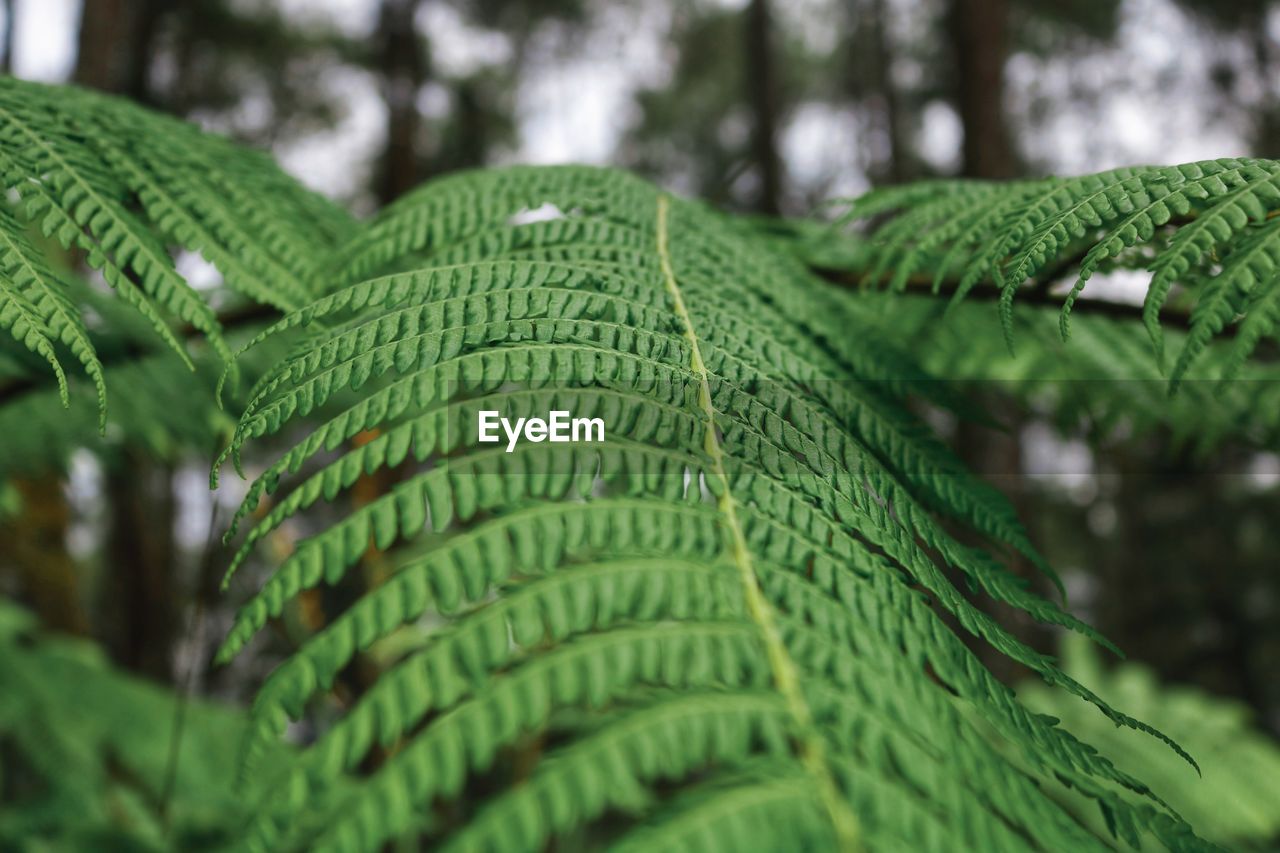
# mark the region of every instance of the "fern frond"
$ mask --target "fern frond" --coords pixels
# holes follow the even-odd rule
[[[170,323],[174,318],[203,335],[220,359],[231,361],[221,325],[208,302],[178,274],[170,248],[175,246],[201,253],[222,273],[228,285],[259,302],[287,310],[312,298],[314,265],[329,245],[351,233],[348,215],[300,187],[262,155],[237,148],[225,140],[115,98],[66,87],[56,87],[0,78],[0,182],[18,200],[13,212],[0,210],[0,248],[3,252],[4,324],[11,334],[51,363],[65,386],[55,344],[66,346],[95,384],[104,424],[106,392],[102,368],[77,306],[66,298],[65,288],[23,232],[26,224],[68,250],[77,250],[121,299],[146,318],[152,330],[190,367],[191,357]]]
[[[5,268],[0,275],[0,324],[14,339],[46,361],[55,373],[60,398],[65,406],[69,401],[66,376],[54,347],[57,334],[48,321],[60,316],[65,304],[59,301],[56,285],[50,286],[51,274],[42,277],[35,265],[41,261],[7,211],[0,209],[0,237],[8,251],[4,257]],[[87,370],[91,371],[100,387],[101,365],[88,348],[73,338]],[[100,390],[98,399],[104,400]]]
[[[1224,368],[1239,352],[1235,340],[1207,338],[1195,323],[1189,332],[1167,331],[1168,343],[1184,352],[1194,347],[1198,357],[1180,378],[1178,395],[1170,399],[1167,379],[1161,375],[1133,319],[1077,314],[1070,342],[1064,342],[1056,335],[1059,312],[1051,306],[1015,303],[1012,328],[1023,344],[1011,358],[1000,339],[999,319],[987,304],[971,300],[949,311],[928,295],[865,295],[850,301],[849,310],[868,322],[878,321],[916,342],[916,353],[922,365],[957,388],[970,393],[995,388],[1017,398],[1029,413],[1048,417],[1069,436],[1084,426],[1091,439],[1105,445],[1127,440],[1143,440],[1157,432],[1168,435],[1174,445],[1207,454],[1230,440],[1261,449],[1274,447],[1280,439],[1280,367],[1258,359]],[[1220,379],[1229,368],[1237,373],[1230,383]],[[1206,295],[1211,303],[1220,297]]]
[[[1008,505],[969,476],[902,406],[902,386],[859,337],[875,333],[791,258],[733,221],[614,171],[568,167],[491,170],[444,178],[394,204],[336,253],[334,290],[273,324],[254,344],[287,334],[297,348],[257,383],[224,458],[267,436],[291,434],[306,415],[310,429],[255,478],[237,521],[266,499],[232,566],[246,565],[267,535],[296,517],[321,519],[240,611],[218,658],[227,661],[306,590],[341,580],[371,547],[390,554],[396,569],[288,657],[256,699],[245,773],[262,778],[261,746],[309,711],[355,656],[396,634],[405,656],[319,736],[297,767],[277,776],[252,830],[256,849],[374,850],[408,830],[460,848],[541,849],[550,840],[702,843],[689,835],[690,813],[712,819],[728,839],[749,837],[766,802],[775,837],[828,847],[949,846],[1094,849],[1106,847],[1047,794],[1069,784],[1111,812],[1118,836],[1137,846],[1146,832],[1173,846],[1195,847],[1194,835],[1147,788],[1042,717],[1030,713],[983,667],[946,620],[1101,708],[1114,722],[1159,734],[1111,708],[1002,628],[972,600],[987,596],[1083,632],[1088,629],[1026,588],[988,551],[954,540],[938,515],[957,518],[994,548],[1035,553]],[[514,417],[563,409],[607,423],[604,443],[483,445],[475,426],[481,408]],[[341,498],[364,474],[397,469],[390,491],[347,508]],[[435,804],[481,802],[440,819],[425,817]],[[376,743],[383,747],[376,769],[362,775]],[[793,780],[786,794],[757,774]],[[953,585],[951,570],[967,578],[968,594]]]
[[[0,368],[0,432],[7,437],[0,447],[0,481],[15,476],[36,476],[66,470],[74,453],[81,449],[106,458],[124,446],[142,450],[152,458],[176,462],[189,458],[205,458],[233,432],[236,420],[211,397],[192,393],[193,374],[166,350],[156,347],[149,328],[125,305],[75,280],[63,279],[71,304],[82,306],[97,318],[99,328],[86,337],[101,377],[99,388],[111,385],[113,402],[103,423],[101,414],[84,405],[67,407],[57,388],[48,383],[41,366],[16,358],[11,366]],[[239,360],[240,375],[255,381],[280,358],[281,349],[274,341]],[[221,367],[211,353],[196,352],[194,381],[212,389]],[[0,341],[0,365],[9,354],[19,355],[17,345]],[[69,383],[74,395],[79,380],[73,375]],[[240,405],[245,399],[238,395],[233,402]]]
[[[1224,367],[1223,378],[1231,379],[1260,341],[1275,332],[1275,308],[1268,296],[1275,281],[1276,232],[1270,222],[1280,207],[1280,164],[1267,160],[1226,159],[1166,167],[1132,167],[1073,178],[1053,178],[1004,184],[950,181],[884,191],[850,205],[845,221],[865,219],[872,213],[871,242],[840,262],[860,280],[875,285],[886,271],[895,270],[892,286],[902,289],[918,269],[933,273],[934,290],[962,264],[953,296],[958,301],[983,281],[1000,289],[1000,314],[1007,339],[1012,348],[1013,302],[1027,283],[1046,288],[1074,269],[1077,278],[1062,302],[1061,336],[1068,337],[1071,312],[1090,277],[1101,268],[1127,261],[1148,267],[1153,272],[1141,315],[1160,362],[1163,356],[1162,310],[1172,294],[1190,303],[1191,336],[1185,341],[1169,376],[1174,391],[1210,339],[1239,322],[1236,353]]]

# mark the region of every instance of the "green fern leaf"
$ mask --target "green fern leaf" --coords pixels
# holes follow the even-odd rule
[[[1243,298],[1243,289],[1254,291],[1253,279],[1270,275],[1266,238],[1252,236],[1280,209],[1280,164],[1266,160],[1223,159],[1168,167],[1132,167],[1073,178],[1006,183],[939,182],[930,189],[913,187],[873,193],[866,201],[851,202],[843,222],[871,219],[871,246],[845,259],[844,265],[861,280],[875,284],[886,270],[895,270],[892,286],[900,290],[918,269],[933,270],[933,290],[938,291],[959,263],[964,266],[950,293],[956,303],[985,281],[999,289],[999,315],[1012,352],[1013,302],[1030,279],[1043,288],[1075,270],[1075,282],[1062,300],[1060,334],[1069,338],[1071,313],[1091,276],[1111,264],[1146,266],[1153,272],[1141,314],[1159,363],[1163,357],[1163,334],[1158,316],[1175,287],[1187,293],[1192,305],[1187,320],[1193,331],[1178,356],[1169,381],[1173,391],[1208,341],[1256,304],[1262,309],[1239,344],[1236,366],[1275,328],[1266,322],[1266,302]],[[1224,270],[1213,270],[1216,260],[1223,259]],[[1267,281],[1256,285],[1261,297]]]
[[[0,79],[0,183],[19,200],[12,215],[5,210],[0,226],[5,272],[12,284],[4,289],[6,329],[53,365],[60,387],[67,385],[54,344],[66,346],[92,380],[99,398],[101,424],[106,424],[106,390],[103,368],[77,307],[22,230],[28,224],[66,249],[76,249],[122,300],[142,315],[154,332],[191,368],[193,361],[171,321],[181,321],[202,335],[224,363],[232,361],[221,324],[208,304],[179,274],[170,251],[172,245],[200,252],[221,271],[229,285],[257,301],[286,310],[303,304],[313,296],[314,266],[324,249],[352,232],[349,216],[288,180],[267,158],[121,100],[68,87],[53,87],[5,78]]]
[[[316,705],[356,656],[397,635],[409,650],[272,785],[251,832],[255,849],[373,850],[409,831],[454,848],[539,849],[556,837],[701,846],[691,821],[705,818],[720,839],[749,837],[760,820],[749,804],[769,808],[773,836],[831,846],[1103,847],[1043,790],[1070,784],[1113,814],[1118,836],[1137,844],[1145,832],[1173,845],[1195,847],[1194,835],[1145,787],[1021,704],[981,666],[943,617],[1129,726],[1163,736],[1112,709],[1004,630],[948,579],[956,570],[982,595],[1080,631],[1089,630],[1029,590],[986,551],[954,541],[936,515],[951,514],[998,546],[1034,552],[1005,502],[973,481],[909,415],[859,339],[858,320],[795,261],[732,221],[616,172],[582,168],[516,168],[449,176],[405,197],[337,251],[335,288],[266,329],[250,346],[285,335],[297,345],[256,384],[224,459],[308,419],[308,430],[254,478],[237,522],[270,499],[240,547],[231,570],[252,562],[260,545],[294,519],[329,516],[285,558],[239,613],[218,658],[227,662],[306,590],[339,581],[373,548],[395,559],[395,569],[284,661],[258,694],[243,772],[261,779],[263,746]],[[481,409],[519,418],[558,409],[606,421],[604,443],[483,445],[475,428]],[[401,472],[386,493],[343,510],[343,495],[365,475],[394,468]],[[511,752],[536,754],[529,774],[482,794],[479,779],[502,771]],[[465,793],[481,806],[440,823],[424,813]],[[360,772],[379,743],[385,757],[369,775]]]

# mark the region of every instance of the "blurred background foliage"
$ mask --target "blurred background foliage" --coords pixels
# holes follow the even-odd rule
[[[935,176],[1011,177],[1223,156],[1280,156],[1280,3],[1266,0],[454,0],[4,0],[0,64],[6,72],[111,91],[270,150],[299,178],[364,215],[436,174],[494,163],[580,160],[627,166],[672,188],[745,213],[799,216],[870,187]],[[1204,784],[1171,767],[1190,818],[1206,813],[1211,834],[1240,807],[1257,843],[1276,838],[1276,823],[1258,819],[1253,794],[1276,791],[1273,736],[1280,734],[1280,468],[1274,347],[1262,352],[1255,373],[1226,390],[1193,387],[1171,403],[1153,363],[1115,348],[1106,324],[1129,322],[1143,283],[1124,270],[1094,280],[1076,309],[1073,341],[1056,343],[1054,311],[1024,305],[1017,321],[1051,344],[1012,359],[1002,347],[993,304],[971,300],[950,317],[930,298],[869,295],[859,309],[874,313],[885,333],[996,418],[995,429],[958,421],[946,412],[922,411],[974,469],[1004,489],[1067,584],[1071,605],[1141,664],[1114,670],[1073,648],[1068,660],[1117,691],[1117,705],[1179,736],[1208,770]],[[194,381],[214,382],[212,364],[195,380],[127,334],[94,339],[124,381],[113,380],[112,421],[98,438],[91,394],[74,395],[70,413],[59,408],[55,388],[30,379],[21,350],[0,348],[0,594],[10,601],[0,613],[0,843],[33,826],[50,843],[102,848],[108,831],[141,846],[217,844],[236,807],[219,807],[231,755],[198,746],[235,729],[235,715],[205,702],[243,702],[274,657],[214,672],[207,660],[231,613],[213,581],[227,560],[216,538],[239,495],[234,479],[210,495],[206,467],[229,425],[227,412],[184,393]],[[11,689],[38,673],[77,684],[90,715],[68,730],[76,738],[32,751],[32,723],[56,712]],[[181,256],[179,269],[204,288],[234,334],[249,335],[271,316],[230,300],[202,261]],[[272,642],[283,648],[323,623],[324,600],[289,616]],[[1210,783],[1213,769],[1254,763],[1269,787]],[[52,789],[44,760],[73,764],[83,781],[74,791]],[[1143,763],[1148,743],[1124,733],[1094,741]],[[1069,711],[1033,690],[1033,699],[1073,725],[1098,727],[1085,706]],[[183,716],[190,743],[174,766],[170,730]],[[82,819],[41,823],[43,810],[60,803]],[[1018,631],[1051,649],[1057,638],[1023,623]],[[272,546],[284,553],[304,531],[288,527]],[[989,660],[1010,684],[1026,674]],[[1251,724],[1258,734],[1218,737]]]
[[[1161,795],[1207,839],[1231,850],[1265,850],[1280,830],[1280,815],[1274,805],[1280,798],[1280,745],[1253,730],[1250,710],[1240,702],[1222,699],[1204,691],[1161,683],[1148,667],[1130,662],[1107,670],[1096,647],[1074,634],[1065,638],[1061,657],[1065,671],[1117,707],[1124,707],[1170,736],[1195,755],[1207,756],[1200,777],[1182,772],[1172,752],[1128,735],[1092,709],[1071,701],[1038,681],[1021,684],[1018,694],[1031,709],[1059,718],[1065,727],[1088,740],[1104,754],[1123,756],[1127,766],[1141,778],[1162,780]],[[1105,818],[1092,803],[1072,792],[1064,804],[1101,833],[1106,833]]]
[[[185,697],[114,666],[97,645],[83,638],[45,631],[33,613],[0,599],[0,682],[7,687],[0,697],[0,779],[6,798],[0,813],[0,847],[7,849],[60,850],[221,850],[231,847],[248,816],[245,800],[235,786],[237,750],[232,747],[248,732],[244,715],[226,704]],[[275,746],[268,760],[278,764],[292,760],[289,748]]]

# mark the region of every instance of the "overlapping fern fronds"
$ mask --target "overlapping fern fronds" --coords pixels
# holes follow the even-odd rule
[[[307,748],[298,766],[273,777],[250,838],[257,849],[373,850],[410,831],[445,849],[542,850],[551,838],[575,848],[712,849],[735,840],[773,848],[982,849],[1104,849],[1111,845],[1059,807],[1050,791],[1065,784],[1096,800],[1122,841],[1192,849],[1200,842],[1146,787],[1041,716],[1029,713],[980,663],[951,624],[1139,729],[999,626],[970,597],[995,599],[1088,634],[1088,630],[1005,571],[996,553],[1015,549],[1040,562],[1006,503],[967,474],[906,410],[858,325],[803,267],[727,218],[620,173],[586,168],[519,168],[469,173],[431,183],[388,209],[337,253],[335,290],[277,322],[259,340],[302,334],[303,343],[256,385],[227,454],[234,460],[268,435],[297,440],[253,480],[239,522],[267,497],[235,559],[235,570],[271,531],[328,503],[328,521],[296,547],[242,609],[220,653],[226,661],[304,592],[347,576],[372,548],[395,559],[395,570],[312,637],[274,672],[257,697],[245,771],[260,781],[273,769],[256,758],[260,747],[317,704],[360,652],[396,637],[403,657]],[[514,417],[564,409],[607,422],[604,444],[480,444],[475,427],[481,408]],[[339,500],[362,476],[394,470],[389,492],[351,505]],[[943,528],[944,515],[983,535],[995,552],[960,544]]]
[[[1093,443],[1110,444],[1167,435],[1172,444],[1205,454],[1232,442],[1267,450],[1280,445],[1280,365],[1251,358],[1228,384],[1219,380],[1224,366],[1233,356],[1229,339],[1215,340],[1183,376],[1178,395],[1169,397],[1167,380],[1153,363],[1148,342],[1129,319],[1080,313],[1074,319],[1071,340],[1062,342],[1057,335],[1058,308],[1021,302],[1014,305],[1012,329],[1019,346],[1015,357],[1010,357],[1003,344],[999,319],[988,302],[970,301],[951,307],[927,294],[865,294],[846,306],[865,322],[893,328],[914,343],[913,353],[929,374],[958,392],[975,397],[994,389],[1018,399],[1028,412],[1049,418],[1068,435],[1083,429]],[[1172,347],[1183,347],[1187,333],[1171,329],[1165,336]]]
[[[1150,269],[1151,277],[1140,315],[1174,390],[1212,339],[1228,331],[1235,335],[1229,356],[1222,362],[1220,378],[1233,379],[1261,342],[1275,339],[1280,313],[1280,161],[1227,159],[1172,166],[1122,168],[1091,175],[1000,183],[948,179],[874,191],[850,203],[844,219],[869,221],[871,239],[842,262],[868,284],[885,283],[898,290],[918,283],[937,291],[946,283],[956,302],[984,283],[999,288],[1000,315],[1012,347],[1012,305],[1023,288],[1049,288],[1066,275],[1075,282],[1062,296],[1061,335],[1068,336],[1070,314],[1091,275],[1118,266]],[[1185,313],[1188,332],[1170,367],[1165,364],[1161,314],[1171,300]]]
[[[160,356],[112,334],[127,321],[67,283],[47,239],[81,255],[141,321],[189,362],[185,339],[203,336],[217,361],[232,347],[212,307],[176,272],[175,247],[201,252],[239,295],[285,313],[248,346],[261,365],[226,456],[254,477],[235,523],[250,526],[230,569],[254,562],[262,542],[285,525],[310,532],[251,595],[221,648],[223,661],[239,653],[274,616],[377,554],[393,572],[370,572],[359,597],[277,667],[256,699],[244,767],[262,796],[248,838],[259,849],[375,850],[405,834],[451,849],[541,850],[551,838],[573,847],[678,848],[1101,849],[1156,840],[1175,850],[1202,846],[1188,826],[1141,782],[1021,703],[979,663],[968,642],[986,643],[1122,724],[1163,736],[1109,706],[1001,627],[982,605],[992,600],[1089,635],[1090,631],[1003,567],[1014,551],[1049,573],[1005,500],[962,467],[902,403],[909,392],[957,402],[795,259],[735,221],[618,172],[582,168],[500,169],[449,177],[408,196],[363,228],[280,173],[266,158],[119,101],[79,91],[0,81],[0,165],[13,205],[0,211],[0,317],[15,342],[0,352],[0,380],[30,381],[37,364],[74,356],[101,397],[113,371],[143,396],[125,399],[144,423],[195,433],[145,406],[174,404],[173,377],[148,374]],[[606,421],[601,444],[480,444],[475,426],[481,408],[512,418],[561,410]],[[962,233],[884,267],[927,268],[941,248],[1005,275],[1035,276],[1041,249],[1011,267],[1003,231]],[[1202,233],[1257,232],[1257,260],[1271,256],[1258,164],[1242,164],[1240,211],[1264,225],[1240,225],[1230,212]],[[932,186],[862,202],[862,214],[920,202],[920,228],[946,217],[933,205],[1007,193]],[[350,705],[335,701],[335,681],[369,649],[397,661]],[[288,767],[262,758],[268,742],[306,715],[320,736]],[[1063,809],[1055,795],[1068,786],[1102,809],[1107,835]],[[346,499],[371,474],[390,484],[385,493]],[[1205,196],[1183,187],[1189,211],[1220,193],[1205,176]],[[113,361],[106,350],[122,341],[129,357]],[[200,404],[173,415],[207,417]]]
[[[72,356],[95,385],[104,426],[107,395],[103,364],[80,309],[40,242],[47,239],[79,254],[185,363],[192,364],[179,323],[204,336],[213,350],[224,359],[230,355],[221,324],[206,300],[178,273],[170,248],[181,247],[201,254],[219,269],[229,287],[260,303],[285,310],[304,304],[312,295],[313,266],[325,248],[351,231],[347,213],[285,177],[268,157],[125,101],[68,87],[54,87],[0,77],[0,181],[13,202],[0,205],[0,328],[53,367],[65,404],[68,390],[62,360]]]

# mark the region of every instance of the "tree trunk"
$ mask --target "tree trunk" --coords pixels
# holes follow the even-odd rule
[[[1003,75],[1007,49],[1008,0],[951,0],[949,30],[952,40],[955,83],[955,100],[963,128],[963,175],[978,178],[1007,178],[1017,174],[1017,161],[1011,145],[1003,108]],[[956,449],[967,468],[998,486],[1007,495],[1024,524],[1032,520],[1025,485],[1019,440],[1024,424],[1016,417],[1009,434],[1001,436],[986,428],[963,422],[958,429]],[[979,607],[1002,622],[1014,636],[1040,650],[1052,650],[1047,630],[1019,610],[981,597]],[[974,643],[975,652],[1000,680],[1010,685],[1028,674],[1026,668],[993,651],[986,643]],[[1026,579],[1037,592],[1051,596],[1046,584],[1025,558],[1013,556],[1005,562],[1013,573]]]
[[[176,503],[172,488],[172,472],[168,466],[154,462],[139,452],[125,450],[107,473],[106,491],[111,513],[105,551],[105,572],[100,604],[107,647],[116,661],[134,671],[165,682],[172,681],[172,652],[181,605],[174,580],[177,556],[174,529]]]
[[[1280,156],[1280,93],[1277,89],[1275,77],[1275,47],[1267,26],[1265,12],[1259,11],[1253,26],[1253,50],[1255,70],[1254,80],[1261,89],[1260,104],[1253,110],[1255,123],[1251,141],[1254,156],[1269,158]]]
[[[417,107],[417,96],[427,78],[428,66],[423,44],[417,34],[414,21],[423,0],[383,0],[380,13],[378,39],[381,48],[382,86],[387,109],[387,135],[377,187],[377,196],[381,206],[389,203],[413,188],[425,177],[417,145],[423,123]]]
[[[1003,76],[1008,47],[1008,0],[952,0],[950,30],[952,36],[956,77],[956,101],[963,128],[963,171],[966,176],[984,178],[1006,178],[1017,173],[1017,159],[1012,148],[1003,108],[1004,89]]]
[[[77,61],[72,81],[80,85],[126,96],[144,103],[149,101],[149,74],[154,52],[154,44],[162,17],[182,4],[178,2],[166,3],[161,0],[84,0],[79,28]]]
[[[150,78],[151,65],[154,58],[157,38],[161,24],[166,15],[177,11],[186,4],[186,0],[135,0],[135,11],[129,36],[128,54],[118,92],[140,103],[153,105],[155,101]]]
[[[175,503],[172,491],[172,470],[141,453],[127,449],[109,463],[104,490],[110,513],[104,553],[104,580],[98,607],[107,648],[121,665],[163,681],[172,680],[172,648],[181,605],[174,582],[176,551],[174,536]],[[147,102],[150,98],[150,69],[162,17],[179,9],[183,3],[160,0],[84,0],[80,25],[78,57],[73,79],[81,85]]]
[[[0,60],[0,73],[8,74],[12,72],[13,66],[13,54],[15,38],[15,5],[14,0],[3,0],[2,8],[4,13],[5,29],[3,36],[3,56]]]
[[[888,24],[888,0],[872,0],[871,6],[872,18],[871,25],[873,66],[871,70],[878,102],[878,119],[887,143],[887,159],[878,170],[882,179],[892,184],[901,183],[909,179],[911,172],[907,143],[899,94],[892,75],[893,51]]]
[[[754,206],[759,213],[774,214],[779,213],[782,190],[782,167],[777,147],[778,96],[774,65],[770,13],[767,0],[751,0],[746,16],[746,78],[748,100],[753,114],[751,141],[751,157],[760,183]]]
[[[464,81],[455,87],[455,103],[454,108],[458,149],[454,156],[450,158],[450,166],[457,168],[471,168],[483,166],[487,160],[487,154],[490,144],[484,98],[485,92],[483,84],[476,80]]]
[[[1021,437],[1027,423],[1016,406],[1008,407],[998,396],[987,394],[980,398],[984,409],[1010,428],[1007,433],[965,420],[959,422],[952,444],[966,469],[995,486],[1005,495],[1024,525],[1033,544],[1041,547],[1044,543],[1034,527],[1039,513],[1024,471]],[[1033,648],[1050,653],[1054,652],[1054,633],[1051,627],[1037,621],[1022,609],[980,595],[973,598],[977,607],[994,618],[1015,637]],[[967,638],[966,642],[987,668],[1003,683],[1011,685],[1032,675],[1029,669],[977,638]],[[1026,557],[1005,548],[1006,554],[1000,558],[1011,573],[1025,581],[1033,592],[1051,600],[1058,596],[1052,585]],[[963,588],[963,578],[955,577],[957,587]]]
[[[12,481],[23,501],[19,516],[0,524],[0,569],[17,578],[23,599],[28,602],[45,627],[76,634],[87,634],[88,626],[81,600],[76,567],[65,545],[70,519],[70,510],[59,478],[49,472],[34,478],[23,478]]]
[[[120,49],[127,41],[130,17],[128,0],[83,0],[79,29],[77,57],[73,80],[80,85],[114,92],[125,77],[123,68],[125,51]]]

